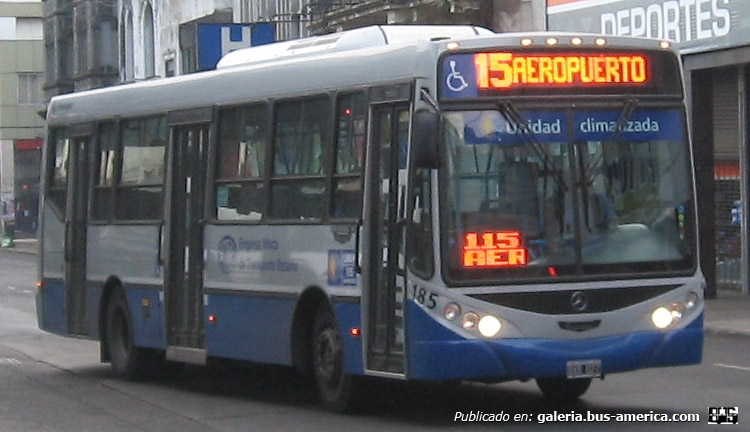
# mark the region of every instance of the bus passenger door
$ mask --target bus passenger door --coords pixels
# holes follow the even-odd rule
[[[89,196],[89,157],[91,141],[91,131],[88,124],[85,128],[72,128],[68,160],[68,169],[67,200],[66,204],[64,257],[65,265],[65,303],[69,334],[80,335],[89,335],[88,321],[86,314],[86,260],[87,216]]]
[[[369,165],[368,188],[364,225],[367,238],[364,243],[364,301],[366,329],[366,368],[371,371],[399,374],[404,374],[404,326],[403,308],[406,280],[403,252],[403,232],[402,225],[406,186],[406,156],[409,114],[409,106],[405,103],[373,106],[372,115],[371,144],[368,150]]]
[[[171,138],[167,207],[161,249],[165,282],[166,357],[170,360],[196,364],[206,364],[203,317],[204,303],[202,288],[203,270],[203,236],[206,170],[209,133],[210,108],[177,113],[170,116]]]

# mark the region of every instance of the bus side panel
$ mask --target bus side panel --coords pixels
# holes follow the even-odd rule
[[[207,324],[205,328],[207,355],[212,356],[284,365],[291,365],[291,324],[295,306],[295,298],[291,297],[226,294],[209,294],[205,311]],[[210,315],[213,319],[209,320]]]
[[[67,334],[67,321],[65,316],[64,255],[64,224],[47,204],[42,211],[40,248],[41,276],[43,284],[36,297],[38,317],[38,322],[40,329],[57,334]]]
[[[63,281],[60,279],[44,279],[43,287],[37,291],[36,298],[36,302],[38,325],[40,329],[52,333],[64,335],[67,334],[67,321],[65,317],[65,290]]]
[[[335,302],[334,308],[344,349],[344,362],[347,373],[359,375],[364,373],[363,351],[362,336],[352,335],[351,329],[361,329],[361,308],[359,302],[348,301],[346,302]]]
[[[489,345],[480,341],[468,340],[455,333],[436,322],[417,305],[409,299],[406,303],[406,329],[408,369],[408,377],[412,379],[437,379],[442,380],[465,379],[477,379],[506,376],[508,373]]]
[[[164,325],[163,304],[160,300],[160,290],[153,286],[126,284],[125,293],[133,325],[133,333],[134,344],[140,347],[152,348],[162,350],[166,348],[166,340],[163,330]]]
[[[163,306],[159,294],[163,288],[162,268],[159,262],[159,241],[160,229],[158,224],[108,225],[89,225],[87,236],[87,278],[89,282],[89,289],[87,295],[87,310],[90,328],[95,329],[92,334],[98,334],[99,308],[103,286],[109,280],[117,280],[121,284],[127,299],[132,320],[134,342],[136,346],[159,349],[165,349]]]

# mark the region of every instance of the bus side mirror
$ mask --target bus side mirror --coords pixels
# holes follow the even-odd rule
[[[414,113],[412,121],[412,125],[411,150],[413,154],[412,160],[417,168],[436,169],[439,167],[438,137],[439,121],[439,114],[425,110],[421,110]]]

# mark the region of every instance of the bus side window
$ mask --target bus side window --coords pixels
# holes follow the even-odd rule
[[[258,220],[262,218],[265,206],[264,189],[265,166],[268,138],[267,128],[268,112],[266,105],[254,105],[223,110],[220,114],[218,161],[216,187],[216,214],[218,220]]]
[[[273,172],[271,178],[271,197],[270,216],[277,219],[295,219],[300,220],[319,219],[323,217],[325,191],[324,149],[330,148],[330,99],[325,96],[279,102],[276,106],[274,126],[273,157]]]
[[[409,268],[420,276],[426,279],[431,277],[434,271],[433,238],[432,219],[431,215],[432,203],[430,198],[431,188],[431,174],[429,169],[417,168],[412,181],[413,201],[410,209],[411,213],[407,235],[407,242],[406,246]]]
[[[365,156],[367,104],[364,93],[341,94],[337,101],[337,117],[334,155],[335,159],[334,165],[331,218],[352,218],[357,219],[361,217],[362,197],[362,174],[364,170],[364,160]]]
[[[51,130],[47,151],[55,152],[49,155],[48,171],[49,175],[46,187],[50,202],[56,207],[60,214],[64,216],[66,211],[67,181],[68,179],[68,161],[70,149],[70,139],[68,136],[68,131],[64,129]]]
[[[122,161],[120,179],[117,190],[116,205],[116,218],[120,220],[157,220],[162,218],[163,208],[163,185],[165,169],[165,153],[167,138],[166,118],[161,116],[147,118],[128,120],[124,122],[120,132],[122,145]]]
[[[100,125],[98,129],[97,140],[97,152],[94,157],[94,164],[93,169],[96,170],[94,177],[93,194],[91,206],[92,210],[92,220],[107,221],[112,218],[114,197],[112,187],[115,183],[114,177],[115,163],[115,155],[117,139],[117,130],[114,122],[105,122]]]

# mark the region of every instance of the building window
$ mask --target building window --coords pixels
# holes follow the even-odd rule
[[[145,78],[149,78],[155,76],[155,35],[153,11],[151,5],[148,3],[144,12],[143,25],[144,61],[144,72]]]
[[[16,18],[16,40],[43,40],[42,20],[38,18]]]
[[[20,73],[18,76],[18,101],[19,105],[32,105],[42,103],[42,93],[43,73]]]
[[[134,34],[132,12],[129,10],[125,10],[122,17],[122,27],[120,44],[121,50],[121,79],[124,81],[132,81],[134,78]]]

